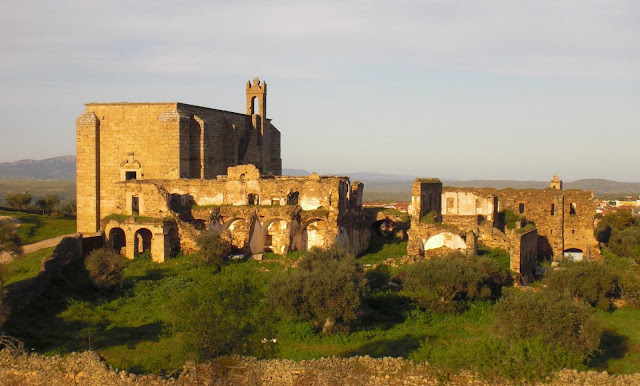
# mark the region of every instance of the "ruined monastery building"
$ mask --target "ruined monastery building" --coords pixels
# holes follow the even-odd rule
[[[368,248],[372,231],[379,231],[380,216],[367,215],[362,206],[363,184],[342,176],[318,176],[294,177],[282,176],[281,133],[266,116],[267,84],[257,78],[246,84],[246,110],[244,114],[179,103],[90,103],[76,120],[77,144],[77,225],[84,237],[98,237],[127,258],[134,258],[148,250],[154,261],[160,262],[181,252],[189,253],[196,249],[194,238],[203,231],[222,233],[240,253],[247,255],[271,251],[281,254],[339,243],[357,255]],[[599,248],[592,231],[596,206],[592,192],[562,189],[562,181],[555,175],[548,189],[474,189],[444,188],[438,179],[417,179],[413,186],[407,255],[428,258],[443,255],[456,249],[474,255],[479,243],[508,250],[511,256],[511,269],[519,274],[523,285],[533,280],[538,255],[545,255],[557,260],[564,258],[600,258]]]

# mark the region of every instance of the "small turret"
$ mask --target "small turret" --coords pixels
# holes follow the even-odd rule
[[[559,175],[555,174],[550,182],[550,185],[549,185],[551,189],[560,190],[562,190],[562,180],[557,176]]]

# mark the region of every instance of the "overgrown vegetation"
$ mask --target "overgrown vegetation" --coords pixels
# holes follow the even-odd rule
[[[560,368],[595,369],[618,373],[639,372],[640,356],[639,308],[635,308],[640,293],[638,265],[632,257],[618,255],[604,248],[605,263],[564,263],[533,289],[503,289],[510,284],[509,253],[480,247],[480,257],[451,256],[424,261],[418,264],[397,266],[406,251],[406,243],[396,239],[374,238],[374,247],[358,259],[338,250],[298,252],[285,257],[267,253],[264,261],[227,261],[227,245],[214,238],[200,245],[210,253],[212,263],[202,263],[196,255],[181,256],[159,264],[140,257],[125,264],[108,292],[97,288],[85,263],[72,261],[64,270],[64,276],[29,307],[12,315],[5,325],[7,331],[24,340],[28,348],[53,355],[88,349],[95,350],[113,366],[136,372],[171,373],[189,359],[201,360],[233,353],[300,360],[335,355],[399,356],[429,363],[444,379],[461,370],[471,370],[487,380],[511,379],[514,383],[542,380]],[[361,268],[365,261],[378,266]],[[11,280],[13,273],[0,278]]]
[[[109,249],[99,249],[91,252],[85,259],[85,267],[91,280],[96,288],[105,290],[110,289],[118,284],[121,280],[121,273],[125,266],[125,258],[122,256]]]
[[[231,246],[230,242],[224,239],[219,233],[203,232],[196,238],[196,242],[199,246],[199,250],[194,259],[199,264],[213,266],[219,269],[222,265],[225,259],[231,252]]]
[[[553,293],[564,293],[573,298],[582,299],[593,306],[597,306],[604,310],[609,310],[611,307],[611,299],[619,295],[619,288],[618,283],[620,279],[618,274],[611,267],[601,263],[595,262],[581,262],[575,263],[566,263],[563,268],[551,271],[551,274],[543,281]]]
[[[405,290],[424,308],[428,308],[438,311],[447,312],[460,311],[468,302],[485,299],[496,299],[500,296],[502,287],[510,283],[510,276],[495,260],[483,257],[469,257],[454,254],[446,257],[425,260],[416,264],[408,271],[405,280]]]
[[[7,252],[16,255],[20,255],[22,251],[20,239],[16,232],[14,225],[10,221],[6,220],[0,220],[0,253]]]
[[[325,250],[315,248],[310,251],[299,261],[298,268],[294,271],[277,278],[271,285],[270,294],[270,302],[275,306],[283,310],[286,315],[311,321],[316,329],[328,334],[338,327],[346,327],[346,324],[356,319],[364,296],[367,290],[363,271],[353,255],[338,247],[333,247]]]

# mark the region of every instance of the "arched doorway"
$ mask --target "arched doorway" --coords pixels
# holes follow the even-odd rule
[[[290,234],[288,225],[286,221],[282,219],[275,219],[265,223],[265,235],[264,250],[280,254],[284,254]]]
[[[224,231],[228,232],[229,240],[233,246],[238,250],[242,250],[248,245],[249,241],[249,223],[245,219],[239,218],[235,218],[228,221],[223,228],[223,233]]]
[[[120,254],[124,254],[124,249],[126,245],[126,236],[124,230],[118,227],[113,227],[109,232],[109,245],[116,253]]]
[[[314,247],[326,247],[326,234],[328,229],[328,225],[326,221],[322,219],[315,219],[310,221],[303,227],[302,234],[302,250],[305,251],[310,249]]]
[[[135,232],[134,237],[134,257],[137,257],[147,251],[151,252],[151,245],[153,236],[151,231],[145,228],[141,228]]]

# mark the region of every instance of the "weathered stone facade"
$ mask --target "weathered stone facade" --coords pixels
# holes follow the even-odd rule
[[[462,250],[470,254],[476,241],[493,248],[501,248],[509,251],[511,256],[511,269],[521,275],[521,281],[525,283],[532,281],[538,255],[553,256],[553,260],[561,260],[564,255],[575,259],[600,257],[599,248],[593,232],[595,211],[593,192],[576,190],[562,191],[562,180],[555,176],[548,189],[510,189],[442,188],[442,184],[436,180],[417,179],[413,187],[411,228],[409,232],[408,255],[431,257],[445,254],[452,250]],[[516,229],[506,229],[504,221],[504,210],[509,210],[522,217],[530,224],[527,228],[517,229],[526,222],[516,224]],[[439,194],[442,198],[434,199]]]
[[[155,261],[162,261],[181,249],[187,253],[195,248],[194,237],[202,231],[224,232],[236,248],[246,253],[260,253],[266,250],[281,253],[340,242],[356,254],[367,248],[370,234],[362,215],[362,183],[351,183],[347,177],[321,177],[316,174],[306,177],[281,177],[280,133],[266,117],[266,83],[256,79],[246,85],[246,115],[179,103],[92,103],[86,105],[86,111],[77,118],[77,178],[78,230],[83,233],[103,232],[110,245],[131,259],[148,250]]]
[[[207,179],[226,174],[228,167],[244,164],[253,164],[265,175],[281,175],[280,133],[256,106],[266,107],[266,84],[255,78],[253,84],[247,83],[247,114],[242,114],[174,102],[168,103],[86,103],[86,111],[76,119],[77,137],[77,175],[78,231],[83,232],[96,232],[100,230],[100,219],[113,212],[116,199],[116,183],[131,179]]]

